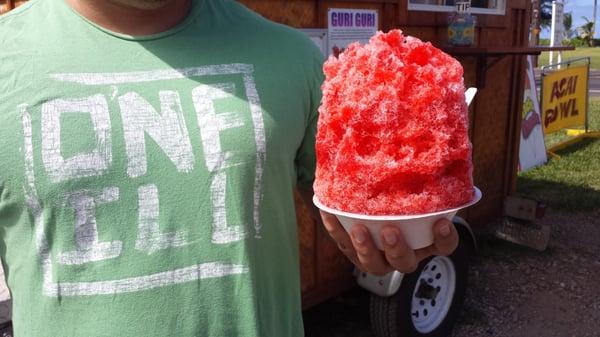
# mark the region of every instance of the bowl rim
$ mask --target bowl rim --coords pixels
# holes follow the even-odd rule
[[[482,196],[481,190],[475,186],[473,186],[474,190],[474,194],[472,200],[460,206],[453,208],[429,213],[406,215],[370,215],[340,211],[326,206],[321,203],[316,195],[313,196],[313,204],[320,209],[331,214],[351,218],[364,220],[387,221],[405,220],[423,218],[448,214],[473,205],[481,200]]]

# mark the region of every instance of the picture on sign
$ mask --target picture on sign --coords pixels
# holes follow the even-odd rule
[[[529,169],[546,163],[547,159],[540,109],[535,81],[535,77],[532,63],[531,56],[527,56],[527,62],[526,77],[521,117],[522,116],[520,137],[519,154],[519,167],[520,171],[525,171]]]
[[[378,26],[378,14],[376,10],[350,9],[339,9],[331,8],[328,12],[328,47],[330,53],[337,57],[348,45],[354,42],[358,42],[362,44],[367,43],[372,36],[377,32]]]
[[[585,125],[587,109],[588,73],[589,71],[588,66],[578,66],[552,72],[543,76],[542,85],[542,110],[543,114],[542,118],[545,134],[552,133],[566,128]]]

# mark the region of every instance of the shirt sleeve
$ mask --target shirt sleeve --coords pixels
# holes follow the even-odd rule
[[[321,85],[324,79],[322,67],[323,63],[323,56],[319,50],[315,47],[315,55],[311,66],[310,77],[307,81],[309,85],[309,97],[310,101],[308,105],[309,109],[304,137],[296,156],[297,182],[300,187],[311,187],[315,177],[316,160],[315,141],[317,131],[318,117],[318,109],[320,105],[322,96],[321,89]]]

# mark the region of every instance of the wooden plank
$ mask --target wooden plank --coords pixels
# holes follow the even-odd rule
[[[362,4],[368,3],[387,4],[397,4],[398,2],[398,0],[344,0],[347,2]]]
[[[317,19],[317,14],[314,0],[297,0],[293,1],[281,0],[238,0],[249,8],[259,13],[269,19],[274,21],[298,28],[319,28],[319,23]]]
[[[354,277],[339,279],[335,285],[335,286],[330,285],[325,287],[323,286],[316,288],[311,291],[302,293],[302,309],[305,310],[319,304],[324,301],[335,297],[340,295],[345,292],[357,286]]]
[[[529,0],[511,0],[506,2],[510,2],[510,6],[513,8],[518,9],[526,9],[530,7],[531,5],[531,1]]]
[[[491,56],[512,54],[513,55],[539,55],[541,52],[553,50],[559,50],[563,51],[568,50],[574,50],[574,47],[532,47],[510,46],[470,46],[468,47],[443,47],[442,49],[446,52],[453,55],[491,55]],[[512,44],[519,44],[523,43],[521,39],[519,42],[512,42]],[[504,33],[496,31],[496,33],[504,34]],[[514,35],[518,37],[522,35]]]
[[[28,1],[26,0],[0,0],[0,14],[3,14],[24,4]]]
[[[506,137],[507,141],[504,174],[504,188],[503,192],[506,197],[510,189],[510,185],[512,180],[512,176],[516,171],[516,166],[514,169],[515,161],[518,163],[518,146],[520,139],[516,139],[520,130],[516,130],[516,125],[520,125],[522,102],[518,102],[518,97],[522,97],[515,91],[524,80],[523,73],[517,73],[520,68],[520,57],[513,57],[511,64],[511,72],[512,76],[511,81],[509,98],[506,115],[507,119]],[[519,27],[522,23],[521,10],[513,9],[512,13],[515,24],[512,33],[512,45],[520,45],[520,29]]]
[[[328,299],[338,295],[356,285],[356,282],[353,273],[354,266],[340,251],[336,245],[322,226],[317,226],[317,238],[316,243],[317,251],[316,262],[313,267],[316,271],[316,283],[317,287],[303,294],[303,308],[307,308]]]
[[[317,225],[310,212],[307,206],[297,192],[295,192],[294,197],[296,209],[298,228],[301,276],[301,288],[303,292],[313,290],[316,286],[316,270],[314,267],[316,264],[316,252],[318,248],[316,245],[316,227]]]
[[[523,93],[525,76],[524,57],[515,57],[513,65],[513,81],[509,114],[508,128],[507,129],[508,138],[505,173],[504,195],[509,195],[516,191],[516,180],[519,157],[519,146],[520,140],[521,116]]]
[[[472,215],[479,219],[490,218],[501,213],[504,194],[505,161],[508,143],[506,136],[508,126],[507,110],[510,97],[510,88],[512,81],[511,71],[512,67],[511,57],[505,57],[488,70],[488,78],[493,78],[493,81],[488,81],[488,85],[480,90],[477,95],[478,102],[472,123],[474,124],[472,141],[473,145],[474,177],[475,183],[483,191],[484,197],[482,201],[475,206]]]
[[[328,23],[327,14],[327,6],[325,2],[320,0],[318,0],[317,3],[317,15],[318,27],[325,28],[327,28]]]
[[[510,28],[510,22],[506,15],[477,15],[477,26],[488,29],[489,28],[498,28],[505,29]],[[507,13],[511,8],[508,3],[506,9]]]
[[[405,35],[415,36],[424,41],[428,41],[437,46],[439,46],[438,43],[436,31],[434,27],[423,27],[407,26],[402,28]]]
[[[354,266],[339,249],[335,243],[323,227],[324,226],[317,226],[317,238],[316,243],[318,248],[317,255],[317,281],[321,286],[336,288],[336,282],[345,278],[353,278],[351,274]]]
[[[517,189],[517,177],[519,160],[520,133],[522,122],[521,111],[523,107],[523,98],[526,78],[525,73],[527,64],[525,55],[516,58],[513,75],[516,79],[512,87],[514,94],[513,120],[510,125],[510,129],[512,132],[510,152],[508,156],[509,160],[507,164],[506,172],[505,195],[510,195],[515,193]],[[531,17],[528,10],[520,10],[520,27],[529,27]],[[529,33],[528,29],[522,29],[520,31],[516,43],[523,45],[527,45],[529,41],[528,37]]]
[[[408,22],[409,13],[408,12],[408,0],[398,0],[399,4],[397,8],[397,15],[398,19],[397,24],[404,29],[402,26]]]
[[[396,28],[397,16],[397,4],[390,3],[386,3],[383,7],[381,19],[380,18],[381,24],[380,26],[383,31],[388,31],[392,29]]]

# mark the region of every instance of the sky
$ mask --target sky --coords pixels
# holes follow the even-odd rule
[[[573,22],[573,30],[585,23],[585,21],[582,17],[584,16],[591,20],[593,15],[593,6],[594,0],[565,0],[565,13],[572,12]],[[598,38],[600,37],[600,18],[600,0],[598,2],[598,7],[596,16],[596,20],[597,20],[595,37]],[[541,38],[550,38],[550,30],[548,29],[546,30],[542,30],[541,34]]]

